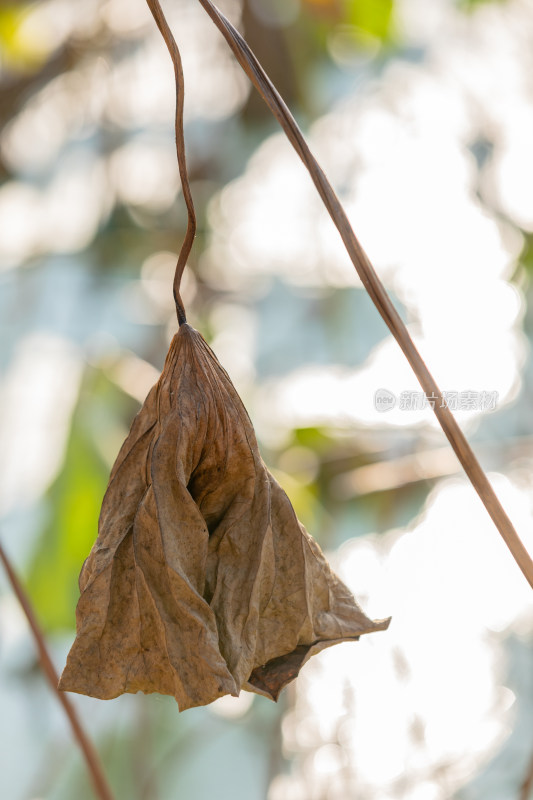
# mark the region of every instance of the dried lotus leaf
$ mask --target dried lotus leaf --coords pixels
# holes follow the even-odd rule
[[[366,617],[347,588],[332,572],[321,551],[297,519],[289,499],[262,462],[251,421],[229,377],[199,333],[184,323],[173,338],[162,374],[138,414],[114,464],[101,512],[98,537],[80,575],[81,596],[77,608],[77,635],[60,682],[60,688],[108,700],[125,692],[157,692],[175,696],[180,709],[206,704],[225,694],[237,695],[244,688],[275,699],[311,655],[328,646],[388,627],[389,620],[373,621]]]

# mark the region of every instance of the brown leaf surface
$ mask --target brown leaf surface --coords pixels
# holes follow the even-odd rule
[[[237,695],[243,687],[275,699],[311,655],[328,646],[388,627],[389,620],[372,621],[365,616],[347,588],[330,569],[321,551],[297,519],[288,498],[262,462],[250,419],[228,376],[199,333],[184,323],[173,339],[161,377],[147,397],[114,464],[101,512],[98,538],[80,574],[81,595],[77,609],[77,635],[60,682],[60,688],[106,699],[128,692],[173,694],[181,709],[209,703],[226,693]]]

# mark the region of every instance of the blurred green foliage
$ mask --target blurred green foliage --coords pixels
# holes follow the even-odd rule
[[[15,72],[22,73],[32,73],[44,64],[49,54],[37,30],[26,30],[26,25],[32,9],[36,7],[36,3],[6,3],[0,7],[0,55],[5,67]]]
[[[77,406],[74,412],[63,465],[59,474],[44,498],[47,520],[36,542],[27,580],[31,598],[39,612],[40,621],[47,632],[71,630],[75,623],[74,612],[79,595],[78,578],[81,567],[91,548],[97,532],[99,511],[109,476],[109,463],[101,453],[111,435],[111,449],[118,445],[116,431],[125,429],[121,418],[130,407],[123,394],[100,370],[89,368],[85,374]]]
[[[390,39],[393,33],[393,16],[394,4],[393,0],[348,0],[345,4],[345,14],[348,24],[352,25],[368,34],[381,40],[386,41]]]
[[[463,11],[468,12],[472,12],[476,10],[479,6],[492,4],[497,3],[504,3],[508,0],[456,0],[458,7]]]

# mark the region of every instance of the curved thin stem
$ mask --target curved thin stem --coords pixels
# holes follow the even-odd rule
[[[176,103],[175,126],[176,147],[181,183],[188,214],[188,220],[186,234],[179,255],[176,267],[173,285],[173,293],[176,306],[178,321],[180,325],[186,322],[186,315],[180,292],[180,287],[182,275],[195,238],[196,230],[196,215],[188,177],[184,137],[184,123],[183,119],[184,105],[184,78],[180,53],[177,44],[169,27],[158,0],[147,0],[148,5],[166,44],[174,66],[176,89]]]
[[[208,0],[198,0],[226,40],[240,65],[256,88],[280,124],[308,171],[323,202],[339,232],[357,273],[382,317],[401,348],[423,389],[445,434],[462,466],[525,577],[533,589],[533,562],[496,495],[487,477],[449,408],[436,382],[418,351],[405,326],[353,230],[346,214],[328,179],[310,150],[301,131],[288,108],[246,42],[226,17]]]
[[[68,718],[75,738],[80,746],[98,798],[102,800],[113,800],[113,796],[105,775],[97,753],[82,726],[75,709],[66,694],[58,690],[58,677],[47,649],[43,633],[37,620],[30,601],[17,576],[0,542],[0,560],[3,564],[14,592],[26,616],[36,643],[42,668],[44,673],[59,701],[63,707]]]

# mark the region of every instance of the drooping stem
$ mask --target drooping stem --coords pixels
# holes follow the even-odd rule
[[[177,156],[182,189],[187,209],[188,219],[186,234],[180,250],[173,283],[173,292],[179,325],[186,323],[186,315],[180,292],[181,279],[193,244],[196,232],[196,218],[193,200],[188,177],[184,137],[184,79],[181,58],[177,44],[169,27],[158,0],[147,0],[147,3],[167,46],[174,66],[176,91],[175,135]]]
[[[71,725],[73,734],[81,749],[97,796],[101,800],[113,800],[113,796],[105,775],[97,753],[82,726],[75,709],[67,695],[58,690],[58,676],[47,649],[44,636],[36,617],[30,601],[11,564],[0,542],[0,560],[3,564],[14,592],[28,620],[38,651],[41,664],[43,671],[59,701],[63,707]]]
[[[425,363],[353,230],[346,214],[328,179],[310,150],[301,131],[288,108],[246,42],[226,17],[208,0],[198,0],[226,40],[240,65],[247,75],[280,124],[308,171],[323,202],[339,232],[356,271],[383,319],[405,355],[429,401],[445,434],[468,477],[524,575],[533,589],[533,560],[524,546],[495,493],[487,477],[448,406],[436,382]]]

